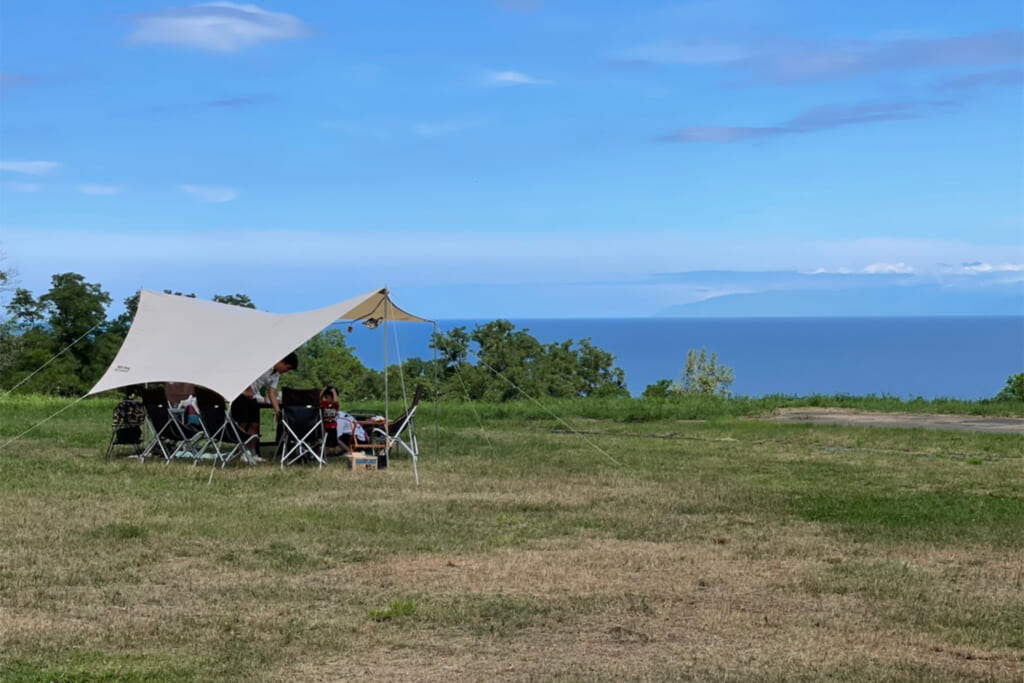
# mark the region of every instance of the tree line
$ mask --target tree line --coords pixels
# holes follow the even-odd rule
[[[544,344],[507,320],[498,319],[468,329],[464,326],[433,335],[429,347],[437,352],[434,359],[413,358],[379,371],[364,366],[340,330],[329,329],[312,338],[299,351],[300,369],[281,378],[283,386],[335,386],[344,402],[383,399],[386,385],[391,399],[401,399],[403,390],[422,383],[430,396],[436,387],[439,400],[502,402],[524,397],[583,398],[629,396],[623,370],[615,365],[614,355],[594,345],[589,338]],[[138,292],[124,300],[124,312],[115,317],[107,317],[112,298],[99,284],[87,282],[82,275],[71,272],[52,275],[50,289],[40,296],[14,285],[14,273],[0,267],[0,292],[10,295],[0,326],[0,394],[17,387],[19,392],[80,396],[92,387],[113,360],[130,327],[138,306]],[[677,380],[663,379],[645,388],[642,398],[668,400],[695,395],[727,397],[735,376],[731,368],[720,363],[715,352],[689,349],[685,367]],[[1024,401],[1024,372],[1009,377],[1004,388],[993,399],[999,401]],[[213,295],[213,301],[256,309],[256,305],[246,294]],[[195,293],[163,292],[190,297]]]

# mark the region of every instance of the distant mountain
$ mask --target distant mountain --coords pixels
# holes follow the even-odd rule
[[[1006,315],[1024,315],[1024,282],[968,289],[955,289],[933,284],[876,287],[859,289],[794,289],[723,295],[696,302],[677,305],[660,311],[657,315],[671,317],[757,317],[886,316]]]

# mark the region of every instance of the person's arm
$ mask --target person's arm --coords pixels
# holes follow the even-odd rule
[[[276,417],[280,415],[280,409],[277,396],[277,387],[272,385],[268,389],[268,395],[269,401],[274,411]]]

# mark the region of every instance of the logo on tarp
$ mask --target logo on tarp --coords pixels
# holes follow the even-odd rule
[[[117,372],[130,372],[130,366],[120,365],[118,365],[114,367],[114,371]]]

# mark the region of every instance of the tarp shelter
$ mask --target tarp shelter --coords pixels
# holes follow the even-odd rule
[[[277,362],[337,320],[364,321],[372,326],[389,321],[432,322],[401,310],[391,302],[387,289],[380,289],[317,310],[291,314],[275,314],[242,307],[142,290],[137,311],[125,340],[109,368],[87,395],[128,386],[153,382],[188,382],[214,390],[230,401]]]

